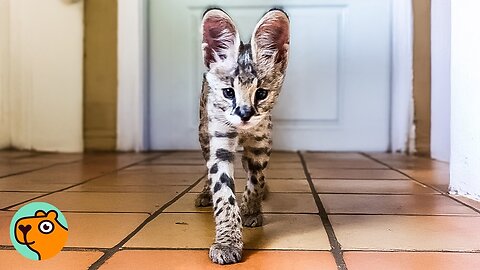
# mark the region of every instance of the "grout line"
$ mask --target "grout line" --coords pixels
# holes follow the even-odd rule
[[[88,247],[63,247],[61,251],[77,251],[82,252],[89,251],[104,252],[109,249],[107,248]],[[0,245],[0,250],[16,250],[14,246],[8,245]]]
[[[87,251],[102,252],[104,253],[105,252],[109,249],[108,248],[104,248],[90,247],[65,247],[61,250],[64,251],[76,251],[83,252]]]
[[[348,177],[350,178],[342,177],[314,177],[311,179],[316,180],[343,180],[362,181],[378,180],[385,181],[411,181],[411,178],[400,179],[396,178],[385,178],[381,179],[371,178],[356,178]]]
[[[344,249],[345,252],[374,252],[395,253],[405,252],[412,253],[453,253],[474,254],[479,254],[480,250],[443,250],[445,249],[439,250],[419,250],[399,249],[384,249],[386,250],[378,249],[365,249],[361,250],[353,249]]]
[[[441,195],[441,194],[437,192],[433,193],[391,193],[371,192],[366,192],[362,193],[354,192],[320,192],[322,191],[316,193],[324,195],[372,195],[391,196],[401,195],[404,196],[432,196],[437,195],[435,196]]]
[[[90,210],[92,211],[84,210],[62,210],[62,213],[66,213],[89,214],[136,214],[151,215],[151,213],[150,212],[134,211],[98,211]]]
[[[89,267],[89,270],[93,270],[98,269],[102,265],[109,259],[117,252],[122,248],[122,246],[132,238],[149,223],[162,213],[168,207],[174,203],[200,182],[206,175],[205,173],[191,185],[171,200],[165,204],[146,219],[134,230],[117,244],[113,247],[109,249],[95,262]]]
[[[320,198],[315,189],[314,185],[307,167],[306,161],[299,150],[297,153],[301,160],[305,175],[309,184],[310,188],[318,209],[319,210],[318,214],[320,217],[328,237],[330,244],[331,248],[331,252],[335,260],[337,267],[337,269],[342,270],[348,270],[343,256],[343,252],[336,236],[332,225],[329,219],[325,208]]]
[[[318,215],[318,212],[266,212],[262,210],[262,213],[268,215]],[[211,214],[214,212],[211,210],[206,210],[204,211],[166,211],[163,213],[174,214]]]
[[[443,253],[459,253],[476,254],[480,253],[480,250],[420,250],[398,249],[384,249],[386,250],[378,249],[365,249],[361,250],[353,249],[343,249],[344,252],[388,252],[392,253],[399,252],[422,253],[430,252]],[[135,250],[139,251],[148,250],[156,250],[160,251],[165,250],[177,250],[181,251],[202,250],[210,250],[207,247],[203,248],[180,248],[170,247],[166,248],[144,247],[126,247],[121,250]],[[251,251],[278,251],[293,252],[297,251],[314,252],[324,252],[329,250],[302,249],[274,249],[276,248],[268,249],[259,249],[245,248],[242,250]]]
[[[480,250],[433,250],[398,249],[343,249],[344,252],[356,252],[360,253],[371,252],[396,253],[448,253],[471,254],[480,254]],[[167,251],[171,250],[186,251],[194,251],[198,250],[202,251],[209,250],[209,247],[201,248],[188,248],[180,247],[182,248],[168,247],[125,247],[121,250],[142,251],[146,251],[150,250],[157,251]],[[269,251],[300,252],[324,252],[329,250],[300,249],[278,249],[274,248],[270,249],[261,249],[245,248],[242,250],[251,251]],[[110,248],[86,247],[65,247],[61,250],[64,251],[89,252],[87,251],[101,252],[106,253]],[[14,246],[4,245],[0,245],[0,250],[15,250]]]
[[[138,161],[122,167],[113,170],[105,173],[101,173],[100,175],[96,176],[75,184],[56,190],[46,193],[43,194],[23,201],[0,209],[1,210],[7,210],[9,209],[28,202],[51,195],[55,193],[61,192],[66,190],[86,183],[104,176],[115,173],[124,169],[135,165],[146,160],[152,160],[158,157],[163,155],[164,154],[159,154],[152,157],[144,159],[145,160]]]
[[[426,217],[461,217],[476,218],[480,218],[480,217],[477,213],[473,214],[423,214],[391,213],[356,213],[340,212],[336,212],[334,213],[328,213],[329,216],[341,215],[352,216],[405,216]]]
[[[160,251],[165,250],[172,250],[187,251],[204,250],[208,251],[210,249],[206,247],[204,248],[186,248],[164,247],[160,248],[150,247],[126,247],[121,250],[135,250],[139,251],[148,250],[156,250]],[[270,249],[259,249],[247,248],[243,248],[243,251],[283,251],[287,252],[296,251],[317,252],[329,252],[329,250],[323,249],[316,250],[312,249],[278,249],[274,248]]]
[[[426,186],[438,192],[442,195],[455,201],[467,207],[480,214],[480,210],[461,201],[452,196],[448,193],[444,191],[429,184],[423,182],[414,178],[398,169],[393,167],[388,164],[373,157],[367,154],[362,152],[361,154],[370,159],[388,167],[392,170],[393,170],[401,174],[418,183]]]
[[[351,168],[353,167],[347,168],[345,167],[341,168],[337,168],[333,167],[331,168],[309,168],[312,170],[327,170],[344,171],[350,171],[354,170],[359,171],[387,171],[390,169],[388,168]]]

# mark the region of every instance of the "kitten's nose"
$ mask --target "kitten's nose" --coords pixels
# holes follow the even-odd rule
[[[240,117],[242,121],[247,122],[253,116],[254,112],[250,106],[245,105],[240,107],[240,106],[235,109],[234,113]]]

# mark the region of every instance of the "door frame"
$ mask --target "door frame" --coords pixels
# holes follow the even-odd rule
[[[148,8],[149,0],[130,1],[126,0],[118,0],[118,88],[117,149],[124,151],[140,151],[149,149],[148,143],[149,139],[147,97],[148,99],[148,38],[147,34],[148,24]],[[413,119],[413,102],[412,98],[413,80],[413,17],[411,0],[392,0],[391,57],[391,81],[390,146],[391,152],[402,152],[413,150],[410,142],[415,133],[412,129]]]

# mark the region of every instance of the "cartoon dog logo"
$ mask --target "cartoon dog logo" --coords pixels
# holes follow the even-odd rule
[[[58,213],[54,209],[47,212],[40,210],[36,211],[34,216],[23,217],[23,218],[17,220],[15,226],[15,239],[19,244],[27,246],[32,251],[38,255],[38,260],[44,260],[53,257],[62,249],[66,242],[68,235],[68,229],[59,222],[58,221]]]

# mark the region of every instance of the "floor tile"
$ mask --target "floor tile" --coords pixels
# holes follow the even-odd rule
[[[117,244],[141,224],[144,220],[148,218],[148,214],[143,214],[131,213],[127,214],[113,213],[64,213],[69,226],[69,237],[65,247],[103,248],[111,248]]]
[[[339,180],[319,179],[313,179],[313,181],[316,191],[320,193],[348,193],[393,194],[438,194],[438,192],[430,188],[413,181],[407,180],[403,181],[395,180],[390,181],[386,180],[351,180],[343,179]]]
[[[0,178],[0,191],[10,191],[33,192],[43,192],[47,193],[59,190],[68,187],[72,185],[72,183],[49,183],[46,181],[41,182],[14,180],[16,181],[8,180],[4,181]]]
[[[293,179],[291,178],[300,179],[306,179],[305,174],[303,169],[269,169],[265,171],[265,177],[268,179],[279,179],[277,178],[286,179]],[[240,179],[246,179],[247,175],[243,168],[236,168],[234,174],[235,174],[235,178]]]
[[[345,252],[344,257],[349,270],[370,270],[377,269],[400,270],[424,270],[428,269],[441,270],[456,270],[460,269],[465,270],[477,270],[480,264],[480,253],[450,253],[428,252]]]
[[[37,201],[47,202],[54,205],[62,211],[75,211],[98,212],[136,212],[153,213],[169,201],[175,197],[176,193],[124,193],[84,192],[59,192],[42,198]],[[14,208],[17,209],[21,207],[21,205]]]
[[[316,169],[314,168],[323,169],[387,169],[388,167],[379,163],[369,160],[357,160],[353,159],[343,160],[331,160],[328,159],[324,160],[319,160],[307,161],[307,167],[311,169]]]
[[[8,207],[8,206],[28,200],[41,195],[45,193],[41,193],[21,192],[0,192],[0,208]]]
[[[266,184],[268,192],[293,192],[310,193],[311,191],[310,187],[307,181],[303,179],[296,179],[292,181],[292,179],[287,180],[283,179],[275,179],[271,181],[270,182],[267,178],[267,182]]]
[[[185,186],[174,185],[104,185],[97,183],[93,183],[89,182],[69,189],[66,191],[85,192],[112,192],[135,193],[173,193],[178,194],[190,186],[184,185]]]
[[[400,173],[393,170],[374,170],[352,169],[309,169],[312,178],[333,179],[361,179],[365,180],[386,179],[409,179],[408,177]]]
[[[176,186],[181,185],[191,185],[196,181],[204,175],[202,174],[162,174],[140,173],[129,173],[119,172],[121,173],[110,174],[88,182],[93,185],[147,185],[145,186],[154,185],[172,185]]]
[[[303,170],[303,166],[302,163],[298,162],[278,162],[272,161],[268,163],[267,168],[268,169],[292,169]]]
[[[458,200],[474,208],[478,211],[480,211],[480,201],[475,200],[462,196],[456,195],[451,196]]]
[[[0,177],[6,177],[11,175],[25,173],[29,171],[42,169],[48,166],[48,164],[38,163],[22,163],[14,162],[6,161],[8,162],[1,161],[0,168]]]
[[[413,170],[416,169],[448,169],[448,163],[430,159],[424,157],[410,156],[401,154],[383,153],[368,153],[368,155],[394,168],[399,169]]]
[[[263,211],[267,213],[269,212],[278,213],[318,213],[318,209],[311,194],[301,194],[279,193],[269,193],[263,202]],[[212,212],[212,207],[202,207],[198,208],[194,206],[194,201],[198,194],[196,193],[187,193],[172,205],[165,209],[165,212]],[[237,192],[237,202],[241,202],[242,194]]]
[[[69,234],[66,247],[101,248],[108,248],[112,247],[122,240],[148,217],[148,214],[98,213],[72,213],[64,212],[69,228]],[[9,231],[10,222],[15,212],[0,212],[0,245],[6,245],[11,246]]]
[[[442,191],[447,193],[450,181],[449,170],[432,170],[429,169],[425,170],[400,170],[414,179],[423,183],[434,187]]]
[[[100,268],[101,270],[120,269],[130,269],[134,268],[148,270],[158,269],[158,262],[162,262],[162,268],[175,270],[226,269],[239,269],[248,270],[275,269],[279,270],[302,269],[317,269],[332,270],[336,270],[336,265],[332,255],[328,252],[316,251],[252,251],[248,250],[244,251],[242,261],[236,264],[223,266],[214,264],[210,261],[206,250],[149,250],[145,251],[131,250],[125,250],[117,253]]]
[[[329,217],[342,248],[348,250],[426,250],[431,251],[435,250],[442,251],[463,251],[480,250],[480,235],[477,228],[480,228],[480,217],[450,216],[396,216],[390,215],[386,216],[364,215],[331,215]]]
[[[86,251],[78,252],[80,251],[63,251],[48,260],[38,261],[33,261],[25,258],[16,251],[14,250],[0,250],[0,269],[5,270],[16,270],[20,269],[25,270],[36,270],[75,269],[86,269],[94,262],[104,254],[102,252]]]
[[[285,153],[273,152],[270,158],[270,163],[276,163],[289,162],[289,163],[293,162],[300,163],[301,161],[297,153]]]
[[[244,228],[244,248],[267,249],[330,250],[328,239],[318,215],[298,215],[274,214],[272,215],[265,215],[264,226],[259,228]],[[209,248],[214,238],[214,221],[211,213],[187,213],[181,214],[165,213],[160,215],[150,223],[124,245],[130,247],[183,248]]]
[[[308,161],[317,160],[364,160],[369,161],[370,159],[363,155],[359,153],[347,152],[304,152],[306,153],[302,153],[303,157]]]
[[[74,184],[96,177],[113,170],[111,166],[93,165],[89,166],[80,164],[68,164],[64,165],[57,165],[52,167],[23,174],[6,177],[0,180],[6,185],[21,182],[25,184],[66,184]]]
[[[467,215],[480,216],[477,212],[449,198],[442,195],[377,195],[343,194],[320,194],[320,197],[326,209],[327,213],[338,214],[399,214],[418,215]]]
[[[0,211],[0,245],[5,245],[12,246],[12,244],[10,240],[10,235],[9,230],[11,221],[15,212],[11,211]]]
[[[34,152],[26,151],[8,150],[0,150],[0,161],[7,161],[9,160],[18,158],[31,156],[37,154]]]
[[[202,174],[206,173],[207,169],[205,165],[187,165],[189,166],[181,165],[136,165],[125,169],[125,172],[135,173],[139,173],[139,172],[143,173],[160,174],[175,174],[179,173],[183,174],[188,173],[195,173]]]
[[[286,179],[290,179],[294,178],[296,179],[300,178],[301,179],[305,179],[306,177],[304,171],[299,169],[268,169],[265,174],[267,179],[277,178]]]
[[[209,213],[201,214],[197,213],[193,214],[189,213],[182,214],[162,213],[147,225],[125,244],[126,247],[162,248],[209,248],[213,241],[214,237],[214,223],[213,216]]]

